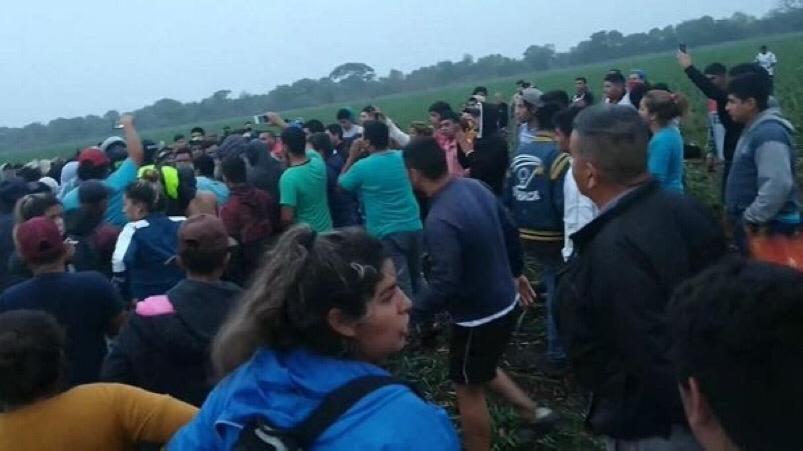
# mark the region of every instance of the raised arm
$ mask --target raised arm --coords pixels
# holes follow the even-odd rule
[[[122,124],[125,136],[127,147],[128,157],[138,166],[142,166],[145,158],[144,149],[140,138],[135,126],[133,114],[124,114],[120,119],[120,123]]]

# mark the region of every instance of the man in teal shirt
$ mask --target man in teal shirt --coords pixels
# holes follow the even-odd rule
[[[306,223],[317,232],[324,232],[332,229],[332,222],[329,210],[327,196],[327,175],[325,163],[317,152],[312,151],[306,152],[306,138],[304,132],[298,127],[288,127],[281,134],[282,145],[288,162],[288,167],[281,176],[279,184],[282,226],[287,227],[295,223]]]
[[[413,193],[401,153],[397,150],[388,150],[389,130],[386,124],[376,121],[369,121],[364,124],[364,138],[355,140],[350,150],[348,159],[339,180],[339,184],[342,188],[357,194],[362,201],[366,217],[366,227],[369,234],[382,240],[386,253],[393,261],[396,269],[398,283],[407,296],[414,300],[423,287],[423,279],[421,275],[422,243],[423,238],[419,207]]]
[[[121,227],[126,224],[127,220],[123,212],[123,197],[125,188],[131,183],[137,180],[138,169],[143,163],[145,155],[142,144],[134,124],[134,117],[126,113],[120,119],[126,138],[128,157],[115,171],[111,172],[111,162],[104,152],[98,148],[89,148],[82,151],[78,158],[79,164],[77,174],[80,181],[84,181],[92,179],[102,180],[110,192],[108,204],[104,219],[108,223]],[[77,210],[80,206],[78,195],[78,184],[66,194],[63,200],[63,207],[65,211]]]

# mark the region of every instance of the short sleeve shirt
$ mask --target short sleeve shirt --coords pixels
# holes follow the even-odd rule
[[[328,205],[327,192],[327,173],[325,164],[320,155],[313,151],[307,151],[308,162],[287,168],[282,174],[279,183],[280,205],[294,208],[296,223],[307,223],[312,229],[318,232],[324,232],[332,229],[332,222]]]
[[[366,216],[366,226],[368,233],[377,238],[382,238],[392,233],[416,231],[422,230],[419,207],[414,195],[400,151],[390,150],[373,154],[357,162],[345,173],[340,176],[339,181],[340,186],[349,191],[355,192],[363,202]]]
[[[130,158],[123,161],[119,168],[112,173],[104,180],[104,184],[110,189],[110,194],[106,213],[104,218],[106,222],[121,227],[125,225],[127,220],[122,210],[124,193],[125,188],[131,183],[137,180],[138,165]],[[80,205],[78,194],[78,188],[76,187],[66,194],[63,200],[63,206],[65,211],[78,209]]]

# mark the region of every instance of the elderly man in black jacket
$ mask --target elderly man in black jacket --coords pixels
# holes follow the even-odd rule
[[[649,130],[633,108],[614,105],[597,105],[586,110],[577,117],[571,138],[572,170],[580,192],[594,201],[601,211],[594,220],[572,236],[576,251],[562,275],[558,291],[558,327],[579,383],[592,393],[587,423],[593,432],[605,436],[611,449],[690,450],[700,449],[687,427],[671,365],[667,355],[670,343],[666,328],[665,307],[675,286],[722,257],[725,247],[722,232],[709,213],[691,199],[662,190],[651,178],[646,165]]]

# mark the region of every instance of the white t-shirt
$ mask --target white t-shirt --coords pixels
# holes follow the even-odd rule
[[[777,63],[777,58],[773,52],[769,51],[765,53],[758,53],[754,61],[764,68],[768,72],[770,76],[774,76],[775,70],[775,66]]]
[[[363,133],[363,127],[359,126],[360,125],[353,124],[351,128],[348,130],[343,129],[343,138],[345,139],[349,139],[354,137],[359,134],[360,135],[364,134]]]
[[[565,243],[562,253],[564,260],[567,261],[573,252],[573,243],[570,236],[582,228],[598,215],[598,209],[592,200],[580,193],[573,175],[570,168],[565,177],[563,189],[564,199],[564,217]]]

